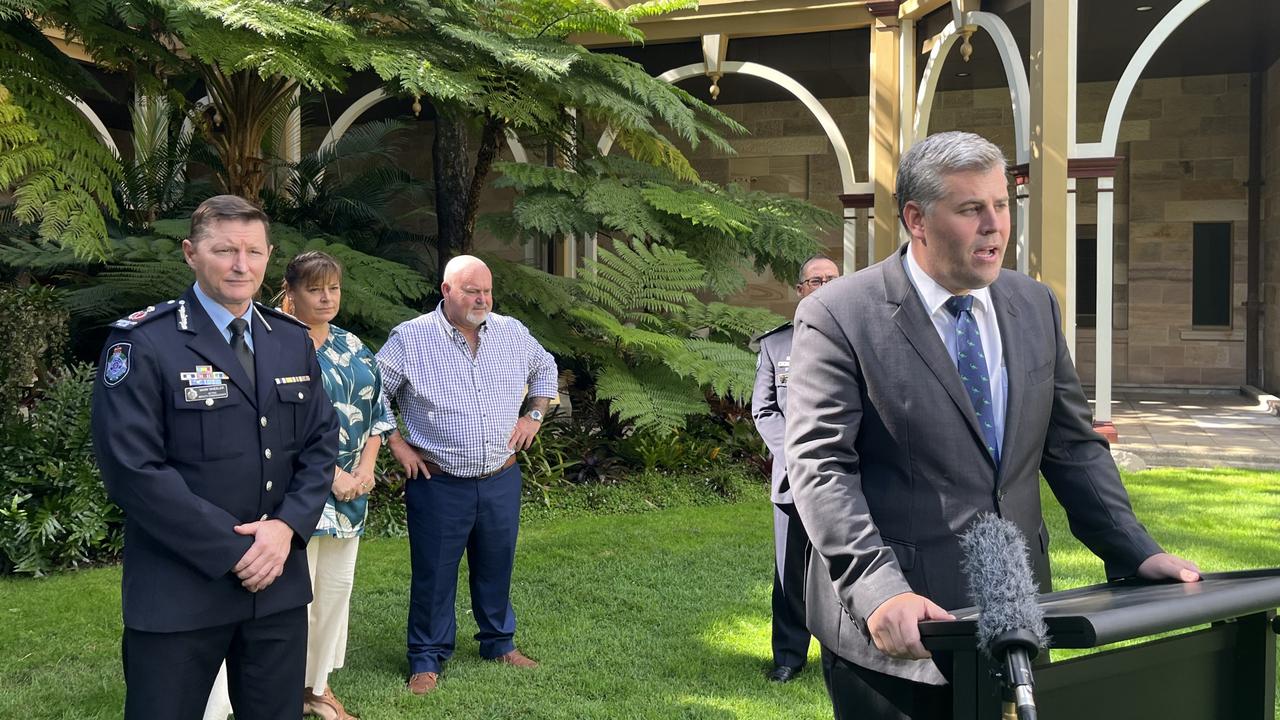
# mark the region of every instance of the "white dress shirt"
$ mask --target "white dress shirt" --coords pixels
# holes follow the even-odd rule
[[[974,300],[972,310],[980,333],[987,362],[988,377],[996,379],[990,389],[997,437],[1003,442],[1007,404],[1007,370],[1004,363],[1003,344],[989,287],[969,291]],[[953,294],[940,285],[921,268],[909,248],[904,254],[903,263],[908,275],[952,361],[954,367],[957,360],[956,318],[943,306]]]

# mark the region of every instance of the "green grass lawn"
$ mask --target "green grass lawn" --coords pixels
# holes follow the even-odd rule
[[[404,625],[409,570],[405,541],[371,539],[361,548],[347,667],[332,677],[335,688],[350,710],[366,720],[402,718],[829,718],[814,645],[810,668],[795,682],[780,687],[762,679],[769,663],[770,513],[763,492],[756,498],[732,504],[603,517],[560,518],[527,522],[522,530],[515,582],[520,647],[544,664],[536,671],[519,671],[479,661],[463,583],[459,609],[460,645],[438,692],[423,699],[405,693]],[[119,666],[119,570],[107,567],[41,580],[0,581],[0,718],[112,718],[120,716],[124,689]],[[1208,571],[1280,565],[1276,518],[1280,516],[1280,475],[1247,472],[1153,471],[1129,477],[1129,486],[1141,518],[1167,549],[1195,558]],[[1101,581],[1102,565],[1070,537],[1060,512],[1050,500],[1047,505],[1057,589]]]

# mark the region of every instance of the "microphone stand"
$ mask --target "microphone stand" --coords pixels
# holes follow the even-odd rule
[[[1013,629],[1000,634],[990,644],[991,655],[1000,665],[999,675],[1002,682],[1003,709],[1002,720],[1037,720],[1037,715],[1033,691],[1034,681],[1031,662],[1038,654],[1039,644],[1036,634],[1026,629]]]

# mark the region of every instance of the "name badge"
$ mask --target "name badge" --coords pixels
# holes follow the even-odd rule
[[[789,363],[789,355],[787,358],[778,362],[777,367],[777,372],[776,376],[778,385],[783,386],[787,384],[789,379],[790,361]]]
[[[229,397],[229,388],[224,384],[217,385],[206,385],[184,388],[184,395],[186,402],[192,402],[207,401],[212,405],[212,400],[219,399],[224,399]]]

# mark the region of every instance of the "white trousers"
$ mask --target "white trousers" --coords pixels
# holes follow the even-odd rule
[[[360,538],[337,538],[330,536],[313,536],[307,544],[307,553],[314,600],[308,607],[309,620],[305,685],[319,696],[328,686],[328,674],[344,665],[349,623],[349,608]],[[226,720],[231,713],[227,682],[227,673],[225,662],[219,672],[206,706],[203,720]]]
[[[328,686],[328,676],[331,671],[341,668],[344,664],[349,624],[349,609],[360,538],[337,538],[329,536],[314,536],[306,546],[314,599],[308,608],[309,616],[307,658],[305,685],[319,695]]]

